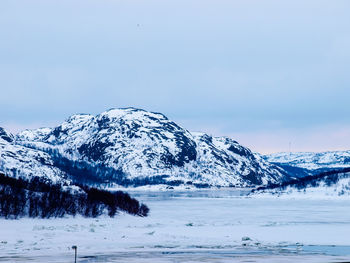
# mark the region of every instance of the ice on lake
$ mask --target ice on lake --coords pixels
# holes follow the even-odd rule
[[[350,224],[349,199],[323,199],[263,197],[248,197],[245,191],[233,190],[199,190],[197,191],[161,191],[157,192],[133,191],[131,195],[146,203],[151,209],[149,217],[143,218],[122,214],[113,219],[106,217],[88,219],[80,217],[57,219],[40,219],[0,220],[0,262],[72,262],[74,253],[71,249],[72,244],[78,246],[78,262],[284,262],[341,262],[350,261]]]

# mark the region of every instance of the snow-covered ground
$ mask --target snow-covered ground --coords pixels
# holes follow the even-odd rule
[[[113,219],[105,217],[90,219],[83,218],[41,219],[0,220],[0,262],[72,262],[74,253],[70,246],[78,245],[78,262],[344,262],[350,260],[350,216],[348,199],[314,199],[266,197],[246,197],[241,190],[219,190],[130,192],[132,195],[148,205],[151,210],[149,217],[143,218],[122,214]]]

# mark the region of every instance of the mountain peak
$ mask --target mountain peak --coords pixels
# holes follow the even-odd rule
[[[111,119],[116,119],[123,118],[128,119],[141,120],[145,118],[156,119],[164,120],[168,120],[168,118],[164,115],[160,113],[152,112],[147,111],[142,109],[131,107],[127,107],[129,108],[113,108],[106,111],[97,116],[98,117],[107,117]]]

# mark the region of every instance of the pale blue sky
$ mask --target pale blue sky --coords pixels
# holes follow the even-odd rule
[[[350,1],[328,0],[290,1],[244,0],[240,1],[228,0],[125,1],[111,0],[22,0],[1,0],[0,5],[0,125],[14,132],[26,128],[56,125],[74,113],[98,113],[113,107],[138,107],[161,112],[190,130],[209,132],[214,135],[228,135],[257,151],[266,152],[286,151],[291,141],[293,150],[314,151],[350,149]]]

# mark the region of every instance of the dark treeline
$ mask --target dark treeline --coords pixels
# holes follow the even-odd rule
[[[300,190],[309,187],[316,187],[323,183],[328,186],[334,185],[335,184],[339,181],[340,177],[340,175],[350,172],[350,168],[346,168],[342,169],[339,169],[331,171],[323,172],[316,175],[305,176],[305,177],[290,180],[282,183],[276,184],[270,184],[266,186],[262,186],[257,188],[253,190],[253,192],[258,191],[273,189],[277,189],[284,190],[288,187],[290,186]]]
[[[39,177],[34,177],[30,180],[10,177],[0,173],[0,216],[7,218],[17,218],[26,216],[43,218],[58,217],[62,217],[66,215],[70,215],[74,216],[78,214],[87,217],[96,217],[106,212],[111,217],[115,216],[118,211],[124,211],[133,215],[143,216],[147,216],[149,211],[147,206],[139,203],[136,199],[131,198],[128,194],[121,191],[114,192],[103,190],[81,185],[70,187],[52,183]]]

